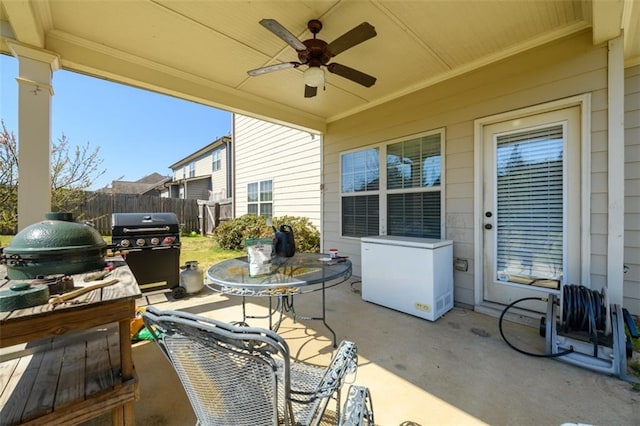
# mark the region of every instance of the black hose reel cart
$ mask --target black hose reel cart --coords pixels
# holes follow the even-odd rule
[[[528,297],[516,300],[505,308],[499,318],[499,328],[502,337],[509,346],[519,352],[531,356],[557,358],[562,361],[598,372],[615,376],[627,380],[633,380],[627,376],[627,359],[632,356],[631,338],[638,338],[638,332],[632,317],[627,310],[616,304],[607,304],[606,290],[596,291],[581,285],[562,285],[557,293],[549,293],[547,297]],[[540,335],[545,338],[546,353],[533,353],[517,347],[508,340],[503,331],[503,322],[505,314],[516,305],[527,300],[546,301],[546,315],[540,318]],[[625,323],[629,334],[625,330]]]

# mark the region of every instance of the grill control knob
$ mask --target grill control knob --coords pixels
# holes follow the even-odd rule
[[[159,242],[159,238],[155,237],[150,240],[151,245],[158,245],[160,241]]]
[[[136,245],[140,247],[144,246],[145,244],[145,240],[141,238],[136,240]]]
[[[120,245],[123,247],[129,247],[130,245],[130,241],[125,239],[120,242]]]

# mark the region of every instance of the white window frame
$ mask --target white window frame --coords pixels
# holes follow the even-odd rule
[[[261,215],[261,206],[267,204],[271,204],[271,217],[273,216],[274,192],[273,183],[273,179],[263,179],[263,180],[251,182],[247,183],[247,213],[249,213],[249,206],[255,204],[257,207],[257,215]],[[271,182],[271,200],[267,201],[261,201],[261,184],[266,182]],[[258,189],[257,196],[257,201],[249,201],[249,185],[257,185]]]
[[[212,152],[212,171],[218,171],[222,169],[222,154],[221,149],[217,149]]]
[[[340,220],[339,227],[340,237],[347,239],[360,240],[361,237],[348,236],[342,234],[343,224],[342,201],[344,197],[371,195],[378,195],[379,199],[379,235],[387,235],[387,210],[388,194],[432,192],[440,191],[440,238],[445,239],[446,210],[445,212],[446,200],[445,191],[446,185],[445,174],[446,176],[445,163],[446,131],[444,127],[415,134],[408,135],[384,141],[379,143],[340,152],[339,157],[339,166],[340,170],[339,183],[339,198]],[[406,188],[387,189],[387,166],[386,162],[387,154],[387,148],[389,145],[427,136],[435,135],[440,134],[440,167],[441,173],[439,186]],[[379,189],[370,191],[348,192],[343,192],[342,183],[343,170],[342,169],[342,155],[378,148],[379,182]]]
[[[193,161],[189,163],[189,178],[191,178],[195,177],[196,173],[196,166],[195,161]]]

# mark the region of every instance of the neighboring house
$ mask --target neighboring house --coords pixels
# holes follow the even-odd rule
[[[233,198],[235,218],[249,213],[268,217],[289,215],[307,217],[319,230],[321,223],[321,136],[242,115],[233,114],[233,140],[226,136],[191,154],[170,166],[173,171],[173,179],[163,185],[161,196],[179,198],[192,198],[211,201]]]
[[[276,217],[285,215],[307,217],[319,230],[321,225],[321,150],[322,138],[318,135],[234,113],[235,189],[235,217],[241,216],[248,213],[257,214],[267,217]]]
[[[112,181],[111,187],[103,188],[99,189],[97,192],[116,194],[123,194],[146,195],[160,196],[161,192],[158,188],[171,180],[171,177],[165,176],[158,173],[154,173],[135,181],[128,181],[116,180]]]
[[[218,201],[231,198],[233,193],[232,176],[233,171],[231,157],[232,153],[231,146],[231,137],[224,136],[169,166],[174,177],[161,188],[161,196],[170,198],[193,199],[209,201]]]

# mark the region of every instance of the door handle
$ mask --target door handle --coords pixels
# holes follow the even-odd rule
[[[484,225],[484,228],[488,230],[491,230],[492,228],[492,224],[487,223],[487,224]]]

